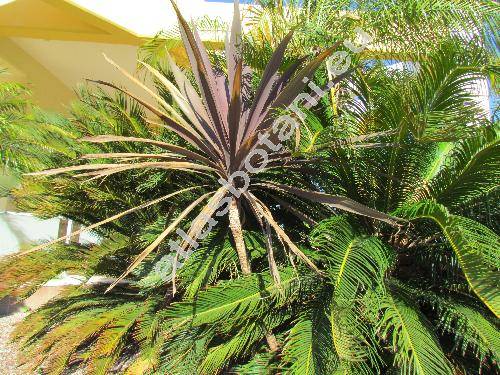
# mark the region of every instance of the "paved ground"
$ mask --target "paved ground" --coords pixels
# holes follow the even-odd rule
[[[15,345],[10,342],[10,335],[16,324],[22,320],[26,316],[26,312],[17,312],[10,315],[0,317],[0,375],[25,375],[17,367],[17,349]]]

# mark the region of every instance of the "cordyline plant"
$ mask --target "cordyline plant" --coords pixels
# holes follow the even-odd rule
[[[125,277],[177,228],[183,219],[199,206],[204,200],[209,200],[193,221],[176,255],[172,278],[175,292],[175,270],[179,253],[184,254],[203,233],[206,225],[213,222],[212,218],[228,212],[229,225],[234,240],[242,274],[247,275],[252,272],[243,237],[241,219],[245,207],[253,215],[268,239],[268,258],[271,274],[277,284],[280,280],[270,241],[272,228],[280,240],[298,257],[316,272],[321,273],[314,263],[298,248],[272,216],[271,209],[256,196],[259,192],[304,198],[315,203],[337,208],[394,224],[394,218],[344,197],[331,195],[302,187],[311,185],[306,181],[295,181],[294,186],[270,180],[280,178],[279,171],[292,168],[314,167],[315,161],[306,159],[277,146],[279,134],[283,129],[275,126],[275,116],[293,103],[321,63],[337,48],[337,44],[321,53],[303,66],[304,59],[299,60],[281,74],[279,72],[286,48],[292,37],[292,31],[281,42],[266,67],[257,90],[252,94],[251,69],[243,63],[241,55],[241,24],[238,0],[235,1],[234,16],[230,36],[226,42],[227,76],[215,70],[196,30],[191,30],[174,1],[172,4],[179,20],[181,35],[200,94],[170,57],[169,64],[177,85],[149,64],[141,63],[162,84],[175,101],[182,113],[178,112],[159,95],[108,59],[117,68],[154,98],[161,106],[156,107],[126,90],[104,81],[92,81],[121,91],[141,104],[160,119],[161,123],[147,120],[151,125],[167,129],[179,137],[179,142],[169,143],[156,139],[110,135],[83,138],[82,141],[94,143],[126,142],[147,144],[166,151],[162,153],[101,153],[84,155],[83,159],[94,160],[108,159],[109,163],[93,163],[47,170],[33,174],[47,176],[70,172],[78,172],[77,177],[104,178],[123,171],[154,168],[196,173],[206,180],[206,184],[191,186],[117,214],[74,233],[92,229],[180,194],[202,191],[156,239],[143,250],[108,290]],[[279,200],[280,206],[286,207],[301,219],[307,219],[307,215],[283,200]],[[63,237],[29,250],[33,251],[63,241]],[[254,157],[258,148],[263,149],[269,157]],[[243,191],[243,174],[252,178]],[[245,168],[250,163],[258,172],[253,174]],[[271,179],[262,178],[269,171],[274,171]],[[230,183],[217,186],[220,179]],[[346,75],[339,75],[334,83],[343,79]],[[218,186],[205,193],[207,187]],[[289,121],[289,132],[294,130]],[[242,191],[234,196],[233,191]],[[224,210],[216,211],[224,206]]]

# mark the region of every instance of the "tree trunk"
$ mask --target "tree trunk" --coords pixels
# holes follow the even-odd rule
[[[229,224],[235,244],[239,260],[241,270],[243,275],[251,275],[251,266],[248,257],[244,241],[243,232],[240,219],[240,213],[238,207],[237,201],[233,198],[229,208]],[[278,344],[275,336],[272,332],[267,330],[263,322],[261,323],[263,330],[264,328],[267,343],[271,352],[274,352],[278,350]]]
[[[233,198],[229,210],[229,224],[235,244],[238,256],[241,269],[243,275],[251,275],[251,268],[250,264],[246,250],[240,218],[239,211],[236,199]]]

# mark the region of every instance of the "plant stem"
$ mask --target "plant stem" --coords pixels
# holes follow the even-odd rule
[[[250,264],[244,241],[243,232],[240,219],[240,214],[237,201],[233,199],[229,208],[229,224],[235,244],[239,260],[241,271],[244,276],[249,275],[252,273]],[[272,331],[268,331],[262,322],[262,327],[265,332],[266,340],[269,348],[271,352],[276,352],[279,347],[275,336]]]
[[[241,224],[238,206],[236,199],[233,199],[230,205],[229,210],[229,224],[235,244],[239,260],[241,270],[243,275],[251,275],[251,268],[246,249],[243,236],[243,232]]]

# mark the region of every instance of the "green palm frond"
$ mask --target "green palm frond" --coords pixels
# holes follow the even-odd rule
[[[351,374],[377,374],[380,370],[379,364],[380,360],[377,345],[374,339],[374,333],[363,317],[362,308],[358,307],[355,301],[349,302],[343,301],[338,303],[333,299],[329,314],[331,333],[333,346],[340,360],[339,366],[336,371],[340,373]]]
[[[407,100],[411,111],[405,111],[410,130],[419,141],[441,141],[458,140],[473,134],[475,127],[486,124],[488,120],[484,111],[480,106],[471,88],[485,78],[486,62],[479,56],[480,52],[474,50],[465,52],[452,43],[445,43],[434,53],[427,56],[422,60],[415,57],[414,61],[419,61],[416,76],[411,79],[407,94]]]
[[[434,375],[453,374],[452,369],[435,336],[429,323],[419,311],[417,306],[412,303],[410,297],[401,289],[389,284],[387,291],[380,302],[380,308],[383,314],[378,324],[380,335],[388,338],[395,355],[395,363],[399,368],[402,374]]]
[[[218,345],[210,350],[200,366],[199,371],[200,374],[218,374],[223,368],[228,366],[231,360],[236,360],[249,349],[250,346],[262,338],[265,334],[258,323],[254,322],[242,327],[236,335],[231,338],[228,342]]]
[[[241,365],[234,367],[233,370],[237,373],[241,374],[254,375],[260,375],[270,373],[274,371],[279,371],[278,366],[272,362],[272,355],[269,353],[259,353],[253,357],[250,361]]]
[[[159,363],[154,366],[150,366],[151,370],[149,373],[153,373],[157,372],[177,375],[192,374],[197,373],[199,365],[207,355],[209,340],[213,337],[208,330],[198,328],[194,328],[183,331],[176,337],[166,340],[162,337],[163,342],[155,344],[160,347],[160,354],[158,357]],[[131,375],[135,374],[133,371]]]
[[[105,271],[112,274],[114,259],[122,250],[128,251],[130,245],[129,238],[115,234],[104,240],[99,244],[91,246],[63,245],[58,245],[38,253],[33,253],[20,257],[15,254],[1,259],[0,264],[0,297],[11,294],[21,298],[25,298],[38,289],[42,284],[64,272],[86,276],[92,276],[95,272]]]
[[[331,374],[338,367],[339,359],[333,347],[333,341],[330,326],[330,321],[323,307],[321,306],[313,306],[302,313],[290,330],[288,338],[284,348],[284,359],[289,365],[287,369],[287,373],[301,375],[312,375]]]
[[[487,317],[488,313],[475,306],[449,298],[442,297],[425,292],[422,295],[423,300],[427,300],[436,308],[439,313],[439,320],[438,327],[445,332],[453,335],[455,339],[455,344],[454,349],[465,354],[470,348],[483,364],[488,357],[492,360],[492,363],[498,367],[500,356],[500,340],[498,334],[498,327],[492,320]]]
[[[471,288],[488,308],[498,317],[500,313],[500,297],[498,293],[499,277],[497,270],[500,266],[499,250],[500,246],[500,240],[497,234],[479,223],[461,216],[451,215],[445,207],[432,201],[424,201],[405,207],[397,211],[409,220],[425,218],[432,219],[437,223],[456,254],[461,268]]]
[[[277,313],[267,316],[261,321],[247,321],[238,331],[235,335],[231,335],[227,341],[210,349],[200,365],[199,369],[199,373],[208,375],[217,374],[223,369],[229,367],[231,363],[250,354],[252,348],[256,347],[263,339],[266,333],[265,329],[270,330],[283,323],[288,316],[287,314]]]
[[[360,235],[348,222],[345,217],[337,216],[322,222],[311,232],[311,242],[313,246],[325,252],[328,276],[333,286],[333,296],[330,311],[331,336],[333,345],[340,361],[340,366],[346,371],[357,373],[371,373],[378,368],[377,351],[372,340],[372,334],[369,327],[360,318],[360,294],[383,283],[384,276],[391,263],[391,254],[381,241],[374,237]]]
[[[233,280],[224,281],[199,293],[195,300],[188,300],[175,303],[166,311],[166,317],[170,318],[165,329],[173,332],[178,329],[187,325],[196,327],[206,324],[220,323],[230,326],[238,323],[241,318],[262,316],[270,306],[278,307],[300,297],[301,284],[312,282],[305,277],[300,277],[291,267],[280,271],[281,285],[275,285],[270,275],[266,273],[253,275]]]
[[[475,137],[454,143],[443,166],[433,177],[429,182],[428,189],[429,198],[435,199],[449,208],[462,207],[474,200],[485,196],[497,188],[500,177],[500,133],[497,125],[493,128],[485,128]]]
[[[384,275],[391,263],[391,254],[389,250],[380,240],[375,237],[362,236],[351,226],[345,217],[337,216],[322,222],[311,232],[311,241],[312,245],[326,252],[327,269],[328,275],[334,287],[335,300],[339,303],[353,300],[359,288],[369,288],[382,282]]]
[[[210,237],[211,238],[203,248],[200,248],[190,257],[179,271],[180,282],[180,286],[186,285],[186,297],[193,298],[202,289],[206,286],[214,282],[219,276],[222,271],[232,268],[237,261],[237,255],[227,235],[227,232],[223,230]]]
[[[79,292],[75,291],[64,299],[52,303],[31,315],[15,329],[15,338],[23,337],[22,341],[27,350],[25,358],[35,370],[40,366],[50,374],[62,374],[67,368],[78,367],[84,367],[93,373],[106,374],[119,360],[132,354],[125,351],[135,326],[143,314],[151,311],[151,305],[157,306],[158,302],[154,300],[146,301],[126,295],[107,298],[84,291]]]

